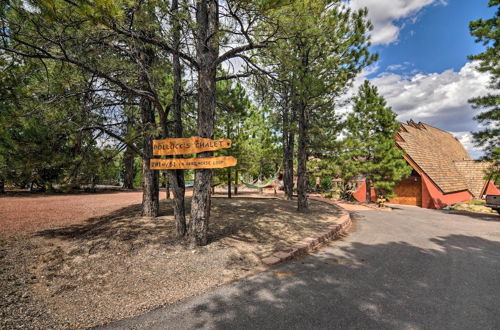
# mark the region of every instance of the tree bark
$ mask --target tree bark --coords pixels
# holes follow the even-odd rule
[[[197,2],[196,15],[197,27],[196,50],[199,67],[198,72],[198,105],[197,132],[200,137],[207,138],[212,138],[214,130],[214,121],[216,102],[216,71],[218,54],[219,48],[217,39],[218,25],[218,2],[213,0],[201,0]],[[212,170],[208,169],[200,169],[195,171],[195,178],[191,210],[190,232],[192,242],[198,245],[206,245],[208,241],[207,233],[210,214],[210,186],[212,175]],[[204,152],[197,155],[202,158],[211,156],[213,152]]]
[[[369,178],[367,178],[365,179],[366,185],[366,201],[367,203],[371,202],[371,182]]]
[[[297,183],[298,203],[298,211],[302,212],[308,209],[307,185],[307,138],[308,140],[307,131],[307,122],[306,105],[302,100],[299,107],[299,130],[298,153],[298,179]]]
[[[284,136],[285,144],[284,142],[283,165],[283,180],[285,195],[287,200],[291,200],[293,197],[293,162],[294,142],[295,136],[292,132],[288,131]]]
[[[184,237],[187,231],[185,211],[185,190],[184,171],[180,170],[170,171],[169,181],[172,183],[173,198],[174,204],[174,218],[175,218],[177,237]]]
[[[231,174],[231,169],[229,166],[227,169],[227,180],[228,186],[227,190],[228,198],[232,198],[231,193],[231,179],[232,181]]]
[[[127,147],[124,154],[123,161],[123,178],[124,176],[123,188],[128,189],[132,189],[134,188],[133,183],[134,183],[135,171],[135,162],[134,164],[135,158],[135,154],[133,150],[129,147]]]
[[[291,107],[290,96],[286,88],[283,92],[283,97],[285,98],[282,117],[283,133],[283,182],[285,195],[287,200],[291,200],[293,197],[293,161],[294,145],[295,135],[292,128],[294,118],[295,108]]]
[[[181,78],[182,70],[178,51],[180,47],[180,28],[178,6],[178,0],[173,0],[171,4],[173,35],[173,46],[174,50],[172,63],[173,67],[173,108],[174,130],[174,134],[177,139],[183,137],[182,110],[182,94]],[[174,204],[174,215],[176,226],[177,236],[181,237],[185,236],[186,232],[185,201],[185,191],[184,170],[174,170],[169,172],[170,176],[169,180],[172,184]]]
[[[170,181],[169,176],[166,172],[162,172],[162,175],[165,181],[165,196],[166,200],[169,200],[170,198]]]
[[[3,178],[1,176],[0,179],[0,194],[6,193],[5,192],[5,182]]]
[[[149,169],[149,159],[143,159],[143,191],[142,212],[142,216],[154,217],[158,216],[159,208],[159,192],[158,177],[159,179],[158,171]]]
[[[141,117],[143,125],[143,152],[145,157],[142,161],[143,165],[143,190],[142,213],[143,216],[154,217],[158,216],[159,208],[159,171],[150,169],[150,159],[153,158],[152,151],[152,141],[153,137],[151,132],[156,125],[155,120],[154,111],[151,103],[148,99],[144,98],[141,101]]]
[[[150,161],[153,157],[152,150],[152,141],[155,136],[153,135],[156,128],[155,111],[152,101],[145,97],[140,98],[140,106],[142,126],[143,146],[143,154],[144,156],[142,161],[143,179],[143,190],[142,213],[143,216],[154,217],[158,216],[159,210],[159,171],[150,169]],[[153,55],[150,50],[140,51],[140,60],[142,61],[145,68],[149,68],[151,66],[153,59]],[[147,72],[142,73],[141,82],[144,86],[148,86],[148,81]]]
[[[234,195],[237,195],[238,193],[238,184],[239,176],[239,172],[236,168],[235,173],[235,180],[234,191]]]

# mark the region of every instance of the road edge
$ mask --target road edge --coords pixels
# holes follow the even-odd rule
[[[327,243],[338,239],[345,235],[353,223],[349,212],[339,205],[331,200],[322,197],[310,196],[309,198],[313,200],[333,205],[340,210],[340,215],[336,223],[329,226],[327,230],[320,233],[312,237],[308,237],[293,245],[289,250],[276,252],[271,256],[262,259],[262,261],[265,265],[270,266],[276,265],[311,253]]]

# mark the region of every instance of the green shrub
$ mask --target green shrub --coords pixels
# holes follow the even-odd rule
[[[473,205],[484,205],[485,203],[485,201],[483,200],[473,200],[466,202],[466,204]]]
[[[330,191],[332,188],[332,178],[330,177],[323,177],[325,178],[321,178],[320,183],[321,189],[324,191]]]
[[[316,177],[312,175],[309,175],[308,178],[308,185],[309,189],[310,189],[314,190],[316,187]]]
[[[63,193],[70,193],[76,191],[80,189],[80,187],[78,184],[74,183],[70,183],[68,184],[61,184],[58,190],[62,192]]]

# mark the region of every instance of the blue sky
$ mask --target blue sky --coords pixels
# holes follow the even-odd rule
[[[474,38],[470,35],[468,26],[470,21],[480,18],[488,18],[494,16],[494,10],[486,6],[486,0],[448,0],[446,4],[436,4],[427,6],[411,17],[398,20],[396,24],[403,27],[399,32],[398,40],[388,45],[375,45],[372,50],[380,54],[379,66],[385,70],[390,66],[407,62],[411,63],[411,67],[424,73],[439,72],[449,69],[460,70],[467,61],[467,55],[479,53],[485,48],[480,44],[474,42]]]
[[[378,87],[381,94],[387,99],[388,103],[398,115],[399,120],[404,121],[411,119],[424,122],[455,134],[475,159],[483,153],[472,145],[470,132],[480,129],[473,117],[478,112],[470,107],[466,100],[487,93],[488,75],[475,71],[475,64],[468,60],[466,56],[484,51],[484,46],[474,42],[474,38],[470,35],[468,26],[470,21],[480,18],[491,18],[496,10],[488,7],[487,0],[351,0],[351,6],[355,8],[368,7],[368,15],[374,26],[372,33],[373,50],[379,54],[379,62],[367,70],[358,79],[358,85],[366,78]]]

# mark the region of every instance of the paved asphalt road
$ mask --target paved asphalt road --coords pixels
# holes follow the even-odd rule
[[[352,214],[357,228],[346,238],[309,257],[219,288],[209,293],[130,319],[109,325],[108,329],[195,329],[384,329],[500,329],[500,217],[495,215],[487,216],[474,216],[451,214],[440,211],[398,206],[393,212],[361,211]]]

